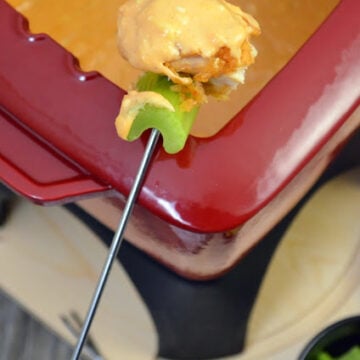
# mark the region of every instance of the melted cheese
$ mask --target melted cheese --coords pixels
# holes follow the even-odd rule
[[[339,2],[339,0],[279,0],[275,1],[257,0],[229,0],[257,19],[261,25],[262,35],[254,39],[254,43],[259,53],[255,63],[248,70],[246,76],[246,84],[232,94],[230,100],[225,103],[212,100],[206,105],[202,107],[191,133],[196,136],[203,137],[211,136],[219,130],[282,68],[309,37]],[[74,54],[79,59],[81,67],[86,71],[97,70],[120,87],[127,89],[137,80],[140,72],[132,67],[127,61],[120,57],[117,47],[117,27],[118,9],[125,0],[61,0],[57,1],[41,0],[6,0],[13,6],[30,19],[30,28],[34,33],[45,32]]]
[[[177,83],[186,84],[191,83],[191,79],[187,76],[182,76],[176,72],[172,64],[178,64],[179,59],[194,60],[199,72],[204,68],[209,68],[207,60],[214,58],[216,62],[219,50],[225,47],[230,50],[229,57],[234,60],[234,68],[247,65],[253,62],[253,57],[248,44],[249,37],[253,34],[260,34],[260,28],[254,18],[243,12],[240,8],[222,0],[129,0],[120,8],[118,23],[118,42],[120,51],[125,58],[135,67],[142,70],[165,74]],[[212,64],[212,68],[216,71],[216,64]]]
[[[175,110],[172,104],[164,97],[158,93],[150,91],[144,91],[138,92],[133,90],[128,93],[124,98],[122,102],[120,112],[115,121],[116,131],[117,129],[118,136],[126,140],[130,131],[132,125],[136,117],[141,109],[147,104],[156,107],[160,108],[164,108],[170,111],[174,112]]]

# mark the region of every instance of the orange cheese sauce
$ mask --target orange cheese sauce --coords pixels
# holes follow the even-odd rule
[[[235,6],[224,0],[142,0],[140,1],[128,1],[120,8],[118,24],[119,44],[119,49],[122,55],[135,67],[142,70],[165,74],[176,83],[182,84],[191,82],[187,75],[181,74],[174,70],[173,64],[185,59],[189,63],[192,59],[194,64],[189,66],[191,73],[199,75],[202,66],[197,63],[215,56],[224,46],[229,50],[228,57],[232,58],[236,68],[244,66],[252,62],[253,55],[247,41],[251,36],[260,33],[259,25],[251,16],[243,12],[239,7]],[[210,72],[209,65],[203,64],[205,74]],[[206,9],[206,16],[199,16],[196,14],[205,14],[204,9]],[[205,83],[210,76],[203,76]],[[192,67],[199,67],[195,72]],[[182,72],[184,67],[180,66]]]
[[[260,23],[262,34],[252,41],[259,52],[254,65],[247,71],[245,85],[239,86],[227,102],[212,100],[203,106],[195,123],[192,130],[192,135],[200,137],[209,137],[219,131],[257,92],[283,67],[323,21],[339,2],[339,0],[279,0],[275,1],[263,0],[232,0],[231,2],[253,16]],[[136,81],[140,72],[129,65],[119,54],[117,47],[117,22],[118,8],[125,0],[60,0],[56,1],[44,0],[7,0],[12,6],[29,19],[30,30],[34,33],[46,33],[77,57],[83,70],[88,71],[97,70],[107,78],[126,90]],[[212,20],[210,18],[208,23],[210,28]],[[195,16],[204,16],[204,12]]]

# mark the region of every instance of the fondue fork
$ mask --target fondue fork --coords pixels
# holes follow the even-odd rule
[[[139,194],[155,149],[157,143],[161,133],[156,129],[152,129],[150,136],[145,149],[144,153],[130,192],[121,218],[117,229],[114,235],[110,248],[97,284],[85,319],[76,346],[72,355],[72,360],[78,360],[80,356],[93,320],[95,315],[112,266],[116,258],[122,243],[124,232],[136,201]]]

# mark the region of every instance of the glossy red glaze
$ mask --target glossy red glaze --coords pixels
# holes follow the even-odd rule
[[[0,174],[13,189],[22,195],[30,197],[33,201],[41,203],[45,197],[48,202],[54,202],[65,193],[69,196],[76,196],[81,192],[82,194],[105,191],[110,188],[92,179],[86,171],[70,161],[64,159],[63,155],[59,154],[50,146],[36,138],[36,136],[24,128],[2,108],[0,106],[0,132],[2,141],[0,143]],[[43,171],[47,169],[50,171]]]
[[[356,0],[343,0],[328,19],[289,63],[248,106],[235,117],[220,133],[209,139],[190,138],[185,149],[175,156],[169,156],[159,148],[139,200],[140,204],[164,220],[192,231],[207,232],[218,232],[235,227],[249,219],[275,197],[333,135],[360,102],[360,2]],[[8,4],[0,0],[0,104],[4,110],[0,114],[0,178],[15,189],[39,202],[58,201],[69,201],[76,197],[90,193],[102,192],[110,188],[127,195],[144,149],[144,142],[125,143],[117,138],[113,123],[118,111],[124,91],[96,73],[85,74],[78,70],[74,58],[46,35],[32,35],[27,32],[25,22]],[[36,167],[27,166],[23,159],[24,153],[36,163]],[[50,155],[39,155],[44,148],[51,149]],[[16,127],[22,135],[8,136]],[[24,140],[25,132],[34,140]],[[42,190],[42,183],[51,185]]]

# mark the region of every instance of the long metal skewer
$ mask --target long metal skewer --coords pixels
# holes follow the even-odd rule
[[[76,346],[71,359],[74,360],[78,360],[80,356],[97,309],[113,263],[116,258],[122,242],[125,229],[138,195],[139,195],[142,185],[144,179],[155,148],[160,135],[159,130],[153,129],[151,133],[142,159],[136,176],[128,198],[120,221],[117,229],[115,233],[110,247],[109,252],[99,279],[91,302]]]

